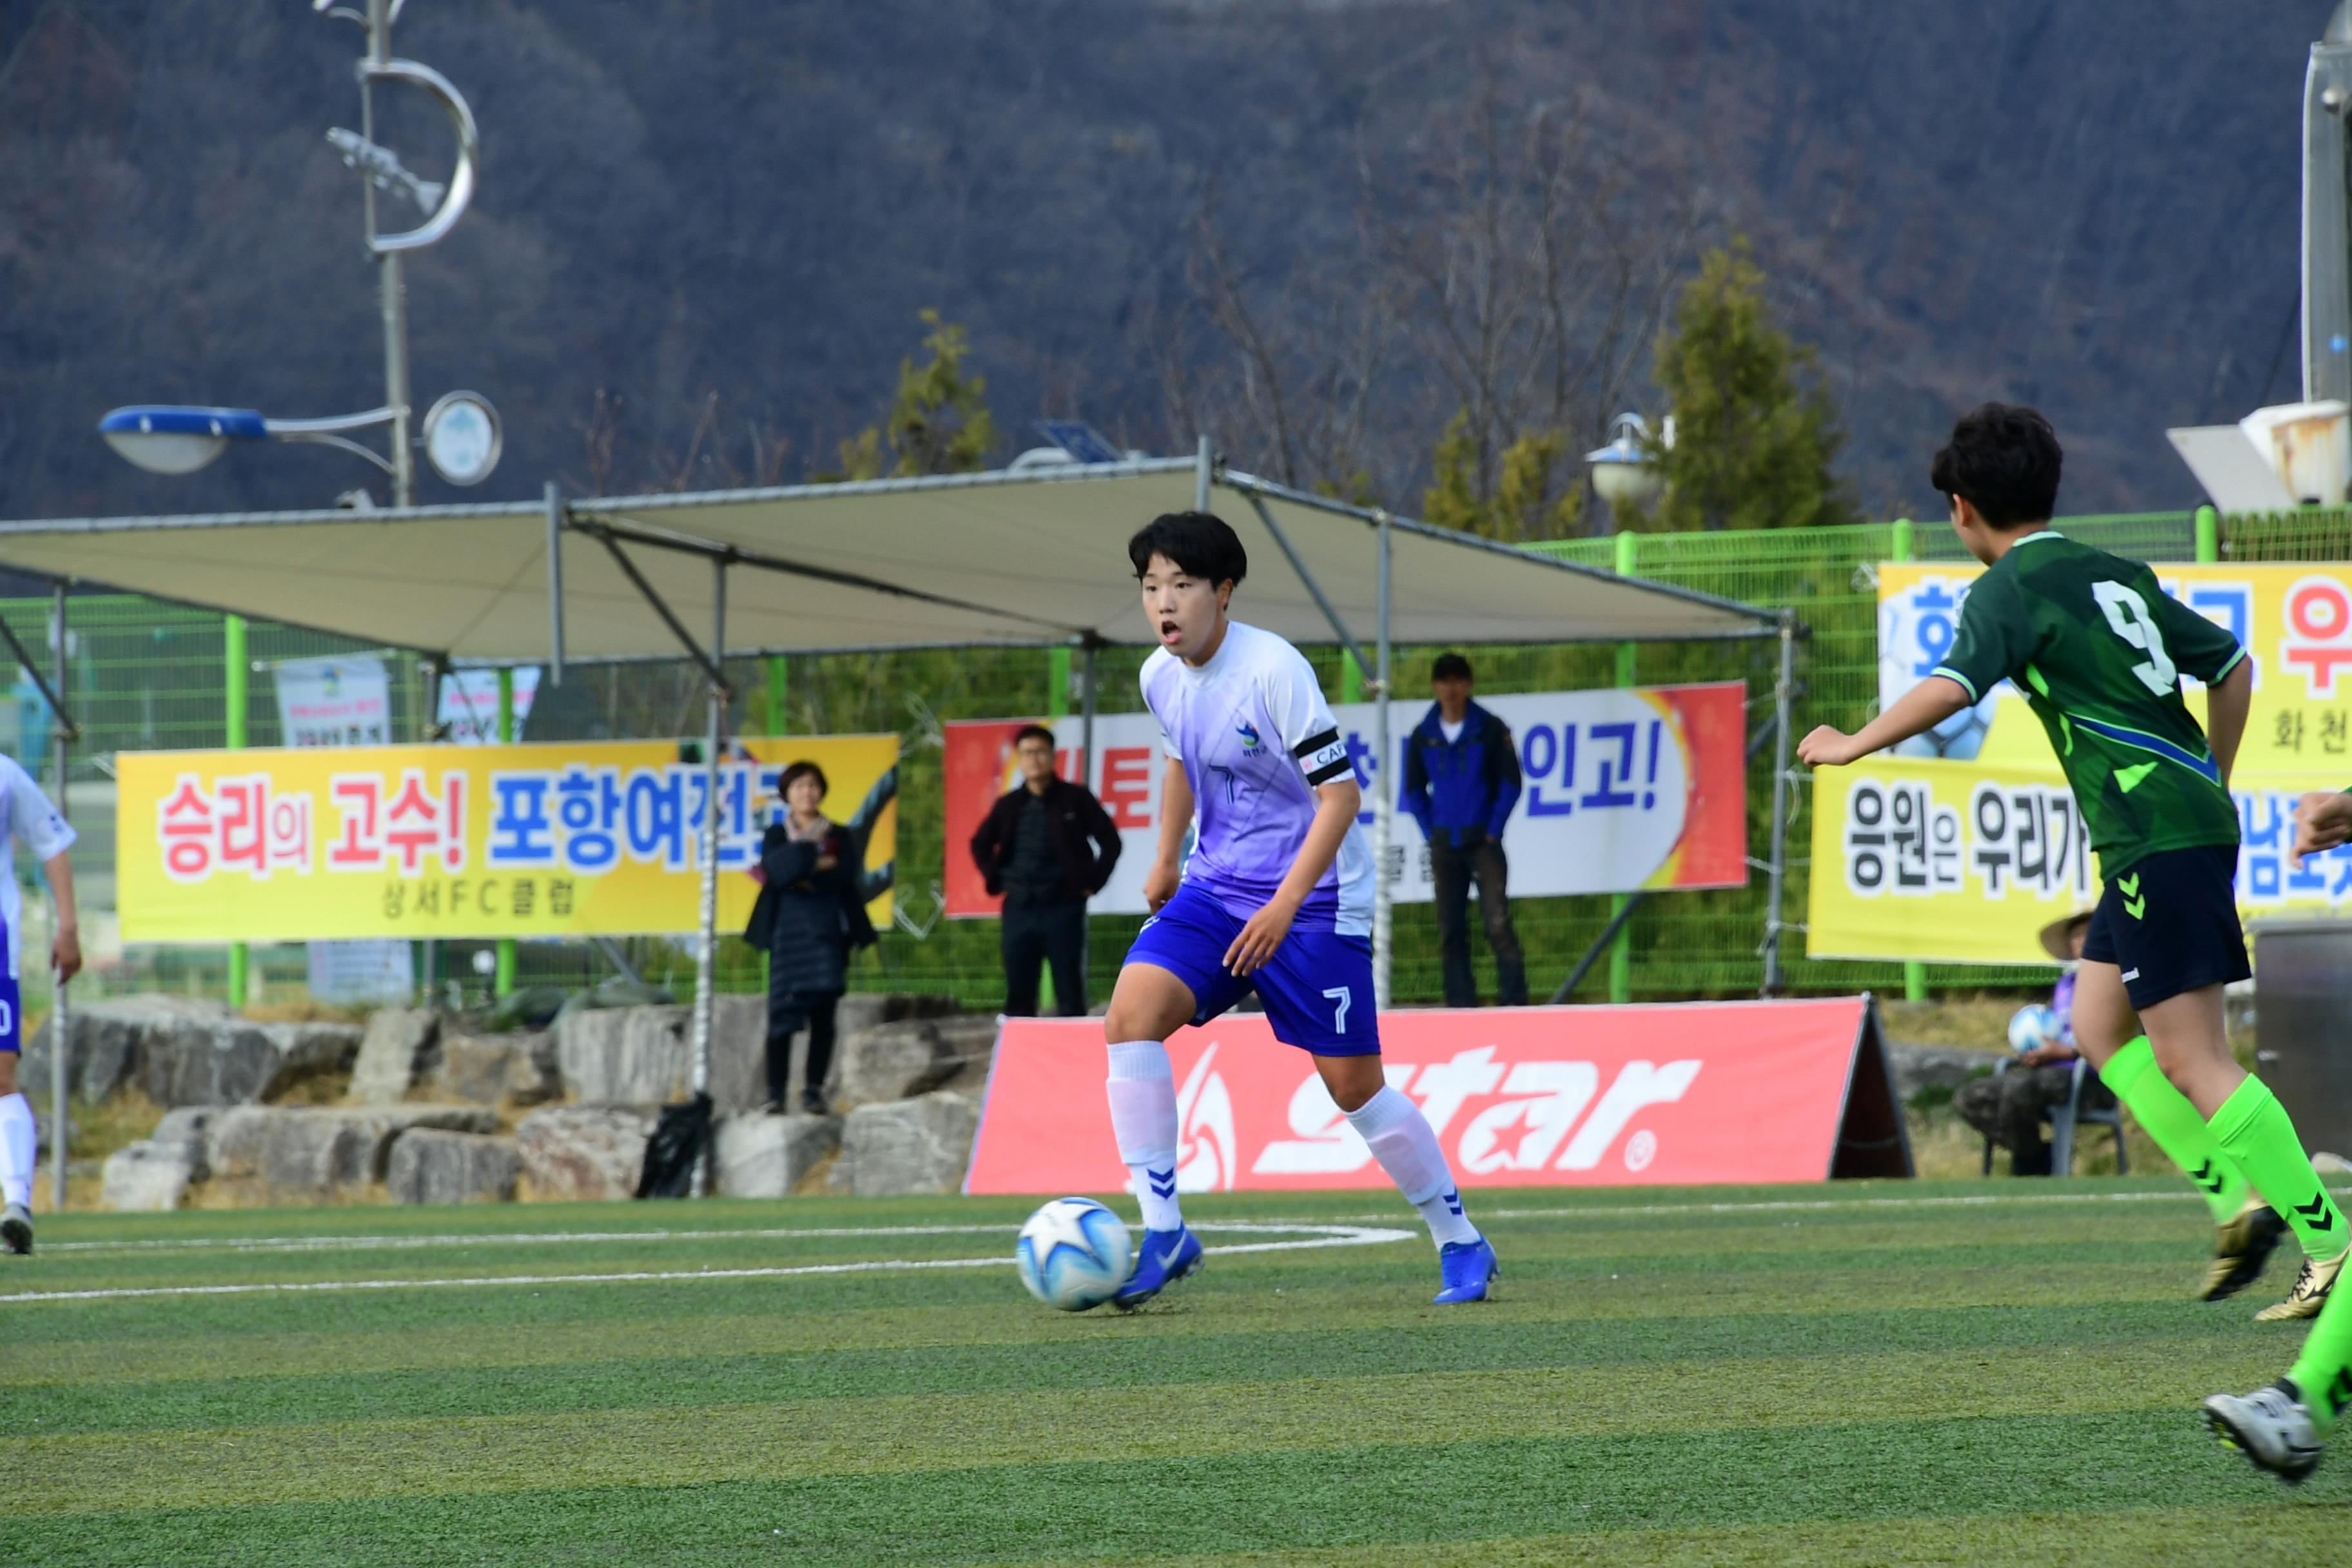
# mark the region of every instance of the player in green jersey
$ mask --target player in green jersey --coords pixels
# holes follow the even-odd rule
[[[2226,784],[2249,709],[2252,669],[2233,637],[2162,593],[2148,567],[2087,547],[2050,529],[2063,455],[2047,422],[2032,410],[1990,403],[1961,418],[1931,470],[1962,542],[1988,568],[1967,597],[1949,654],[1937,669],[1853,736],[1822,725],[1800,743],[1799,759],[1813,766],[1843,765],[1930,728],[2011,679],[2041,720],[2066,774],[2105,884],[2084,945],[2073,1012],[2077,1046],[2152,1137],[2209,1197],[2219,1229],[2215,1263],[2199,1294],[2216,1300],[2255,1279],[2285,1223],[2307,1255],[2289,1299],[2258,1314],[2263,1320],[2315,1316],[2351,1247],[2345,1219],[2314,1173],[2284,1109],[2231,1054],[2222,1013],[2223,986],[2251,974],[2233,899],[2239,820]],[[2210,742],[2184,705],[2178,682],[2184,674],[2206,684]]]
[[[2301,1481],[2316,1465],[2327,1438],[2352,1405],[2352,1291],[2326,1301],[2285,1379],[2245,1395],[2215,1394],[2204,1401],[2204,1413],[2215,1432],[2255,1464],[2290,1481]],[[2305,855],[2327,851],[2352,841],[2352,794],[2306,793],[2298,803],[2293,858],[2298,868]]]

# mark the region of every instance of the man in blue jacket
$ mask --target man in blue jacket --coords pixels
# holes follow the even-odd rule
[[[1465,657],[1447,652],[1433,662],[1432,684],[1435,702],[1408,740],[1402,806],[1419,822],[1429,843],[1442,946],[1444,996],[1448,1006],[1476,1006],[1476,987],[1469,953],[1466,911],[1469,883],[1475,879],[1487,942],[1497,964],[1499,1004],[1522,1006],[1528,1002],[1524,961],[1507,905],[1507,865],[1500,840],[1523,785],[1513,735],[1502,721],[1472,700],[1473,673]]]

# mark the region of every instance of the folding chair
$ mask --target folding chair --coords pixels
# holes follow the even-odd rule
[[[2077,1123],[2088,1123],[2111,1127],[2115,1138],[2118,1173],[2128,1173],[2128,1159],[2119,1105],[2084,1104],[2085,1081],[2092,1074],[2087,1060],[2079,1057],[2074,1061],[2070,1092],[2066,1100],[2048,1107],[2045,1113],[2051,1124],[2052,1175],[2070,1177]],[[1996,1143],[1989,1135],[1984,1142],[1981,1170],[1986,1176],[1991,1173]],[[1995,1077],[2008,1073],[2015,1058],[2005,1058],[1996,1065]]]

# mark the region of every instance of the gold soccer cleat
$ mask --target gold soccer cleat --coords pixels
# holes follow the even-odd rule
[[[2196,1295],[2200,1300],[2214,1301],[2233,1295],[2261,1277],[2275,1247],[2287,1231],[2284,1221],[2263,1201],[2253,1198],[2231,1220],[2218,1227],[2213,1260]]]
[[[2306,1258],[2288,1298],[2257,1313],[2256,1321],[2278,1321],[2317,1317],[2352,1248],[2327,1262]]]

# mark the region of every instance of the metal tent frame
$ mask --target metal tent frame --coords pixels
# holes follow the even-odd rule
[[[1391,755],[1397,542],[1479,552],[1509,568],[1492,584],[1558,583],[1590,594],[1606,583],[1605,603],[1638,612],[1607,626],[1564,626],[1530,636],[1524,616],[1485,635],[1445,636],[1455,641],[1654,642],[1779,637],[1780,648],[1769,728],[1776,753],[1763,990],[1782,990],[1781,947],[1794,644],[1801,628],[1793,615],[1616,574],[1307,492],[1225,467],[1204,435],[1192,457],[750,490],[569,500],[550,481],[540,501],[358,512],[282,512],[0,522],[0,564],[58,582],[105,582],[205,608],[305,625],[266,604],[211,602],[121,580],[125,557],[109,552],[124,534],[190,536],[225,531],[370,528],[543,524],[548,679],[560,685],[566,666],[675,658],[652,646],[580,655],[569,636],[579,571],[567,582],[566,541],[592,544],[654,616],[709,689],[704,766],[709,770],[692,1035],[694,1089],[708,1090],[716,948],[718,773],[730,698],[725,657],[982,646],[1076,647],[1082,656],[1082,755],[1091,777],[1098,648],[1121,640],[1100,628],[915,585],[883,570],[859,571],[751,544],[713,521],[744,516],[763,504],[894,498],[932,505],[1005,487],[1190,477],[1192,505],[1208,510],[1219,488],[1237,495],[1276,545],[1336,640],[1367,674],[1377,704],[1374,745],[1385,766]],[[754,637],[740,649],[727,645],[730,572],[814,583],[850,605],[915,605],[950,628],[941,637],[785,643]],[[1361,524],[1375,558],[1370,652],[1294,536],[1294,529],[1318,517]],[[710,623],[707,647],[668,601],[688,580],[674,569],[691,560],[709,566]],[[1392,900],[1384,875],[1376,883],[1374,943],[1377,1005],[1390,1005]],[[1374,801],[1374,862],[1385,868],[1394,837],[1394,791],[1385,780]],[[432,657],[478,667],[539,663],[538,653],[468,658],[450,648]],[[313,628],[348,637],[355,631],[310,622]],[[670,574],[670,595],[655,579],[656,566]]]

